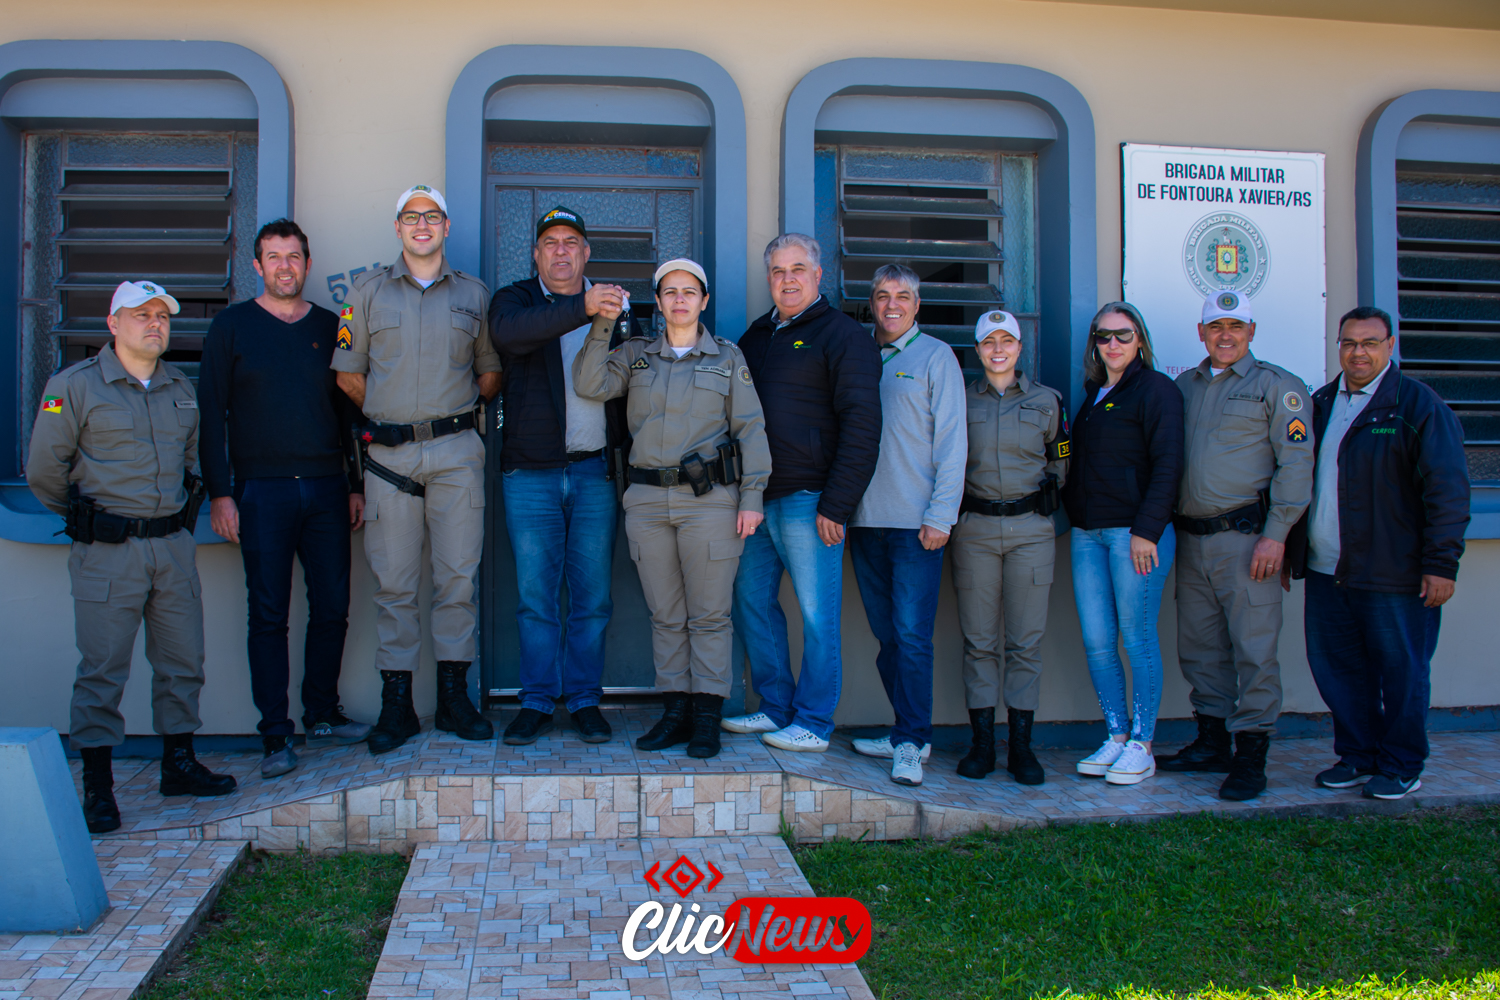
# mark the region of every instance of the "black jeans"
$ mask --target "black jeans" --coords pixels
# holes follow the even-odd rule
[[[350,597],[350,535],[347,480],[341,475],[307,478],[259,478],[246,481],[237,489],[242,557],[245,565],[248,605],[248,651],[253,700],[262,717],[258,727],[262,735],[292,735],[296,730],[289,718],[289,677],[288,627],[294,554],[303,567],[309,608],[301,692],[304,725],[314,724],[336,708]]]

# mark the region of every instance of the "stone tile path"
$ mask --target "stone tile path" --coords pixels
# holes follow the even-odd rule
[[[246,853],[245,842],[194,843],[179,841],[96,839],[95,849],[112,909],[87,933],[72,935],[0,935],[0,1000],[43,998],[50,1000],[128,1000],[175,956],[215,901],[221,884]]]
[[[704,871],[713,863],[725,876],[710,893],[699,887],[681,902],[700,904],[703,913],[722,913],[736,898],[748,895],[813,896],[785,844],[776,836],[674,838],[644,837],[637,839],[599,839],[588,841],[513,841],[425,845],[415,852],[368,997],[443,1000],[489,997],[523,1000],[622,1000],[645,997],[679,1000],[778,1000],[806,996],[843,1000],[874,1000],[855,965],[746,965],[717,952],[708,956],[653,955],[641,963],[624,957],[619,937],[630,914],[639,903],[656,898],[669,907],[677,896],[653,892],[641,876],[657,861],[664,870],[682,854]]]
[[[586,745],[563,727],[530,747],[512,748],[495,741],[472,743],[429,730],[396,752],[372,758],[362,746],[303,750],[299,769],[278,779],[261,779],[256,754],[207,754],[209,766],[235,774],[242,786],[236,794],[219,799],[161,798],[155,761],[117,761],[117,791],[126,823],[118,835],[189,839],[242,839],[267,849],[402,851],[428,843],[776,834],[783,818],[804,842],[835,837],[897,839],[914,836],[948,837],[983,826],[999,829],[1063,822],[1150,818],[1206,810],[1262,814],[1404,809],[1476,801],[1500,801],[1500,732],[1435,734],[1422,790],[1399,803],[1378,803],[1360,798],[1359,789],[1332,791],[1313,788],[1312,777],[1334,760],[1328,739],[1278,740],[1271,747],[1268,791],[1248,804],[1218,800],[1219,775],[1159,775],[1138,786],[1118,787],[1074,773],[1078,751],[1042,751],[1049,781],[1040,787],[1020,787],[1002,771],[979,783],[957,777],[954,769],[963,749],[935,748],[923,786],[913,789],[889,782],[888,763],[853,755],[848,734],[838,733],[826,754],[794,754],[771,750],[752,736],[725,734],[725,753],[707,762],[690,759],[678,747],[663,753],[638,752],[633,744],[655,718],[648,710],[606,709],[616,735],[608,744]]]

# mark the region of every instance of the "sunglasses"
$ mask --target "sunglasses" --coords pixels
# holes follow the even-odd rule
[[[1136,332],[1132,330],[1100,330],[1096,329],[1091,332],[1097,343],[1101,344],[1108,343],[1112,338],[1122,345],[1132,343],[1136,337]]]

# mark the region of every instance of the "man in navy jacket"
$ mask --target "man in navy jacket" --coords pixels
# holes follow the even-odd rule
[[[1428,752],[1425,724],[1430,697],[1430,662],[1438,640],[1441,606],[1452,596],[1469,516],[1469,486],[1461,426],[1452,411],[1427,385],[1404,376],[1392,359],[1395,342],[1390,315],[1374,307],[1358,307],[1341,318],[1338,341],[1341,375],[1313,395],[1313,432],[1318,456],[1312,504],[1289,539],[1288,573],[1306,578],[1305,627],[1308,657],[1316,683],[1333,716],[1338,764],[1316,776],[1318,786],[1341,789],[1364,783],[1364,797],[1396,800],[1421,786],[1419,775]]]
[[[875,471],[881,438],[880,359],[873,337],[819,294],[821,249],[812,237],[791,233],[773,240],[764,253],[774,309],[754,322],[739,342],[763,406],[772,459],[772,475],[764,496],[765,528],[745,540],[736,580],[735,621],[750,660],[753,684],[761,699],[760,712],[723,720],[725,730],[761,734],[765,743],[788,751],[826,751],[841,687],[841,610],[844,531]],[[804,623],[802,671],[794,681],[789,658],[786,621],[778,596],[783,570],[790,573]]]
[[[560,205],[538,220],[533,256],[538,275],[496,291],[489,309],[492,339],[504,362],[502,468],[506,526],[516,561],[519,600],[521,710],[504,731],[504,743],[527,746],[552,729],[557,698],[563,698],[580,737],[590,743],[606,742],[613,733],[599,710],[605,633],[612,611],[610,591],[616,528],[616,492],[609,478],[608,453],[625,439],[622,400],[603,404],[576,396],[571,380],[572,363],[588,333],[593,315],[618,313],[626,303],[622,287],[588,282],[583,273],[591,251],[583,218]],[[569,598],[564,642],[560,586],[566,576]],[[616,324],[611,346],[623,339],[622,326],[638,332],[631,324]]]

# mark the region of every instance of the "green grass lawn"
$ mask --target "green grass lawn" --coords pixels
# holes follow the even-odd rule
[[[409,861],[398,855],[347,854],[333,857],[306,854],[274,855],[256,851],[225,886],[210,917],[204,922],[179,960],[145,993],[145,1000],[216,1000],[220,998],[312,998],[316,1000],[354,1000],[365,996]]]
[[[1128,998],[1187,996],[1214,998],[1266,997],[1365,1000],[1500,996],[1500,807],[1477,807],[1342,819],[1233,819],[1199,816],[1142,824],[1067,826],[972,836],[946,843],[830,844],[798,850],[797,860],[819,895],[848,895],[867,902],[876,933],[860,968],[881,1000],[1085,996]]]

